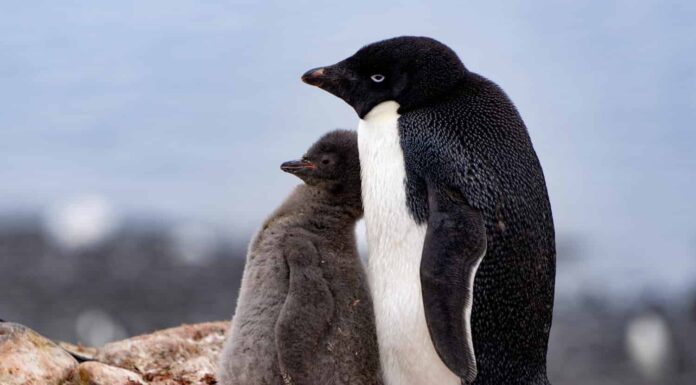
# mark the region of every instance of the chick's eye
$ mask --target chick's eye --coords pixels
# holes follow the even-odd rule
[[[379,83],[385,80],[385,76],[381,74],[375,74],[370,77],[373,82]]]
[[[321,163],[325,165],[330,163],[330,160],[325,158],[326,159],[323,159]]]

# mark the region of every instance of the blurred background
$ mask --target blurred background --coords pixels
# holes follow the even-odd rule
[[[451,46],[469,68],[499,83],[515,102],[528,127],[545,172],[556,224],[558,249],[557,295],[549,356],[550,378],[554,384],[693,384],[696,379],[696,127],[696,3],[689,1],[594,1],[570,3],[509,1],[504,4],[410,1],[388,4],[357,0],[329,5],[308,1],[119,1],[28,1],[3,3],[0,19],[0,318],[21,322],[50,337],[92,345],[179,324],[230,318],[233,311],[249,236],[298,181],[278,170],[281,162],[299,157],[316,138],[332,128],[356,128],[357,116],[344,102],[300,82],[299,77],[308,68],[337,62],[368,42],[405,34],[432,36]]]

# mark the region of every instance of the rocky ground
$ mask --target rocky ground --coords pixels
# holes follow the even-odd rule
[[[229,322],[215,322],[185,325],[109,343],[99,347],[88,347],[53,341],[20,324],[5,322],[0,324],[0,384],[7,385],[216,385],[215,373],[217,358],[221,350]],[[647,367],[647,372],[636,366],[622,348],[623,332],[620,323],[614,323],[615,327],[610,327],[594,312],[572,322],[559,316],[554,332],[564,340],[564,344],[552,344],[549,351],[549,377],[554,384],[576,384],[589,383],[599,385],[633,384],[638,385],[691,385],[696,377],[694,364],[696,327],[693,322],[675,322],[670,328],[674,333],[669,339],[657,366]],[[88,360],[80,363],[74,356]],[[579,328],[571,325],[578,325],[577,320],[585,327]]]
[[[0,318],[27,325],[49,339],[78,342],[103,348],[81,351],[91,357],[102,355],[107,366],[102,376],[124,374],[118,368],[140,375],[134,381],[171,384],[200,384],[215,360],[188,353],[179,361],[177,344],[187,338],[171,339],[170,331],[197,329],[208,320],[229,319],[233,311],[243,268],[247,239],[240,235],[238,240],[215,243],[203,259],[190,259],[191,249],[171,235],[166,226],[137,226],[131,223],[111,238],[89,248],[70,250],[58,247],[44,231],[40,222],[14,219],[3,222],[0,214]],[[696,285],[690,294],[679,297],[664,296],[660,293],[647,291],[631,299],[615,298],[592,283],[581,282],[576,294],[571,295],[558,288],[548,355],[549,377],[553,385],[696,385]],[[655,311],[663,321],[662,331],[650,338],[638,338],[654,343],[663,340],[662,357],[652,357],[656,363],[646,366],[629,346],[629,330],[641,330],[639,321]],[[583,256],[588,253],[581,240],[574,242],[566,240],[558,245],[558,285],[568,281],[576,272],[587,268]],[[32,361],[35,369],[48,370],[54,365],[59,368],[70,367],[74,380],[103,369],[100,364],[78,365],[60,351],[53,357],[51,344],[40,345],[50,350]],[[14,350],[13,359],[23,361],[10,342],[0,342],[0,385],[23,383],[5,358],[6,350]],[[130,339],[124,338],[176,326],[182,323],[192,324],[188,329],[175,328]],[[124,346],[121,358],[106,353]],[[5,324],[0,341],[8,341],[10,333]],[[159,346],[156,350],[138,350],[144,346]],[[161,360],[153,362],[154,354],[161,354]],[[24,342],[31,333],[22,332]],[[5,376],[17,376],[11,383]],[[119,343],[104,344],[114,340],[124,340]],[[179,371],[196,369],[184,375]]]
[[[54,342],[18,323],[0,323],[0,384],[5,385],[212,385],[217,383],[214,376],[217,357],[224,341],[224,336],[229,324],[225,321],[182,326],[106,344],[100,347],[86,347]],[[71,353],[89,359],[80,363]]]

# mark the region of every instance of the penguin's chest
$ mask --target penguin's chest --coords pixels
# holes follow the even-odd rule
[[[358,124],[358,140],[362,178],[362,190],[369,255],[368,276],[374,303],[376,322],[382,365],[387,384],[459,384],[459,379],[445,367],[435,351],[426,326],[421,292],[419,268],[427,226],[417,224],[410,214],[406,201],[406,173],[403,151],[400,143],[398,121],[398,103],[390,101],[379,104]]]

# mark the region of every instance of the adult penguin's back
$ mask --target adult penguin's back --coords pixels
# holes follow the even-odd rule
[[[399,121],[407,171],[412,182],[406,184],[410,190],[409,208],[418,221],[427,221],[427,195],[416,181],[423,175],[442,172],[430,177],[458,186],[457,179],[464,179],[462,198],[482,213],[486,229],[487,243],[486,253],[476,271],[471,321],[478,374],[475,384],[510,384],[514,378],[523,384],[548,384],[546,376],[546,354],[552,315],[555,275],[555,237],[551,211],[542,170],[523,121],[511,101],[497,85],[479,75],[470,72],[456,91],[440,103],[402,115]],[[440,149],[418,145],[425,142],[440,145]]]

